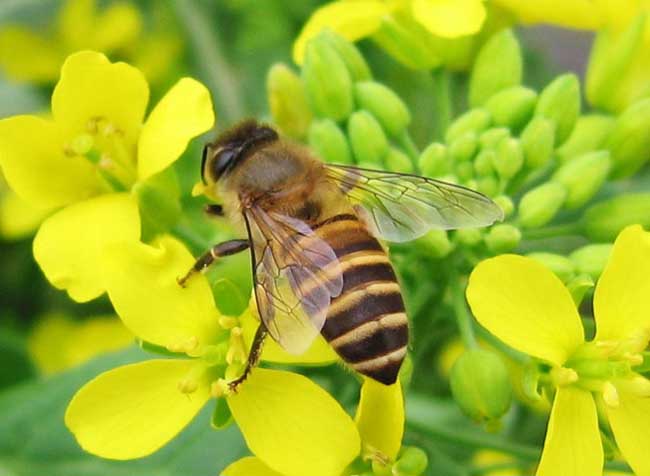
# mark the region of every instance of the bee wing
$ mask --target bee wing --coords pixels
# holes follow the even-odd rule
[[[336,255],[328,243],[323,240],[303,221],[288,216],[270,212],[255,207],[245,211],[244,215],[250,238],[253,244],[252,250],[254,289],[260,318],[273,338],[287,351],[297,355],[306,351],[323,327],[331,299],[339,295],[344,284]]]
[[[503,210],[489,198],[477,192],[461,186],[410,174],[403,174],[345,166],[326,164],[327,174],[357,207],[366,224],[376,236],[389,241],[398,242],[410,241],[421,236],[431,229],[455,229],[487,226],[503,219]]]

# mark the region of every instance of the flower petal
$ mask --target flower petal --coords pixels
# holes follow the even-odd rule
[[[636,395],[632,392],[626,390],[624,385],[617,385],[620,403],[617,408],[606,406],[608,416],[618,447],[626,460],[637,475],[650,475],[650,458],[648,458],[648,448],[650,448],[650,411],[650,398]]]
[[[595,6],[593,0],[573,0],[569,1],[559,0],[538,0],[532,1],[510,0],[494,0],[495,4],[506,9],[516,15],[519,21],[526,23],[544,23],[573,28],[584,29],[598,29],[602,22],[598,9]]]
[[[71,205],[53,215],[43,222],[33,242],[33,255],[49,281],[58,289],[65,289],[72,299],[81,302],[89,301],[101,295],[106,290],[104,283],[105,271],[101,265],[100,258],[106,246],[112,243],[124,241],[138,241],[140,234],[140,221],[137,204],[129,194],[107,194]]]
[[[91,119],[105,119],[117,129],[123,133],[128,144],[135,144],[139,133],[149,96],[148,84],[140,71],[124,62],[112,63],[102,54],[92,51],[82,51],[69,56],[63,65],[60,79],[55,88],[52,97],[52,111],[55,121],[62,126],[66,137],[73,137],[86,131]]]
[[[113,306],[125,325],[137,336],[148,342],[168,348],[178,347],[194,341],[196,350],[213,339],[218,329],[218,315],[207,279],[199,274],[192,277],[184,288],[178,284],[177,278],[183,276],[193,265],[194,259],[182,243],[166,235],[150,246],[137,242],[118,243],[106,248],[102,261],[106,272],[105,285]],[[189,351],[193,349],[178,348],[182,351]]]
[[[228,403],[251,451],[273,470],[288,476],[328,476],[339,474],[359,454],[360,446],[359,436],[352,420],[328,393],[305,377],[288,372],[256,368],[237,394],[228,397]]]
[[[171,165],[183,152],[191,139],[211,128],[214,122],[214,114],[210,94],[206,87],[194,79],[188,78],[181,78],[161,100],[152,111],[143,127],[138,145],[138,173],[140,180],[144,180]]]
[[[35,207],[22,199],[10,190],[4,190],[0,195],[0,234],[3,238],[11,240],[25,238],[33,234],[42,222],[51,212],[51,210]]]
[[[253,457],[245,457],[231,464],[221,472],[221,476],[283,476],[279,473],[274,471],[264,464],[259,458]]]
[[[360,400],[355,419],[364,447],[368,452],[379,451],[391,460],[394,460],[401,446],[404,427],[404,403],[401,385],[399,381],[392,385],[387,386],[365,377],[361,392]]]
[[[555,397],[547,431],[542,457],[535,476],[592,476],[602,473],[604,455],[598,425],[597,410],[592,396],[589,392],[573,387],[559,387]]]
[[[0,66],[7,77],[20,82],[33,82],[46,83],[55,81],[58,75],[62,59],[61,54],[54,43],[36,34],[32,30],[17,26],[6,26],[0,32]]]
[[[181,393],[178,389],[178,382],[197,373],[197,361],[166,359],[147,361],[120,367],[101,374],[82,387],[73,398],[68,407],[65,416],[65,424],[72,432],[83,449],[100,457],[123,460],[142,457],[152,453],[169,441],[185,427],[205,404],[210,396],[209,387],[206,382],[191,394]]]
[[[315,11],[304,26],[293,47],[293,59],[298,64],[302,64],[306,46],[309,40],[325,29],[329,29],[339,34],[351,42],[370,35],[380,27],[382,17],[390,13],[390,7],[384,2],[376,0],[358,0],[356,1],[337,1],[326,5]]]
[[[467,298],[473,312],[479,322],[491,332],[513,348],[559,365],[563,364],[574,349],[584,341],[584,333],[579,316],[569,292],[559,279],[548,268],[532,259],[514,255],[502,255],[481,262],[471,274],[467,290]]]
[[[86,159],[79,157],[68,157],[64,155],[64,144],[63,137],[57,125],[52,122],[33,116],[22,115],[0,120],[0,164],[8,184],[20,197],[36,206],[52,209],[85,199],[101,190],[101,186],[93,165]]]
[[[470,35],[479,32],[486,18],[486,10],[482,0],[414,0],[412,4],[413,16],[433,34],[445,38],[455,38],[459,36]]]
[[[125,2],[116,2],[106,8],[97,16],[92,39],[93,48],[102,51],[110,52],[122,48],[127,48],[134,45],[142,28],[142,20],[139,12],[135,5]]]
[[[608,262],[597,284],[594,296],[594,309],[597,325],[597,340],[620,340],[633,337],[639,333],[650,332],[650,279],[648,279],[648,270],[650,270],[650,233],[646,232],[638,224],[626,228],[618,235]],[[647,338],[643,343],[643,348],[647,342]]]

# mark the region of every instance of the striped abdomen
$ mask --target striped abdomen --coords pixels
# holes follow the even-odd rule
[[[398,282],[387,255],[377,240],[371,236],[354,215],[342,214],[325,221],[315,228],[315,232],[332,246],[338,258],[343,276],[343,288],[341,294],[331,301],[326,320],[321,332],[340,356],[356,371],[385,384],[395,383],[402,362],[406,354],[408,341],[408,324]]]

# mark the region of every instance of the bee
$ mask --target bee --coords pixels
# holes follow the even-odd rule
[[[251,253],[254,292],[260,321],[243,374],[229,384],[233,390],[244,380],[259,359],[263,342],[268,333],[288,353],[302,354],[320,333],[353,370],[386,385],[394,383],[406,354],[409,339],[408,322],[398,280],[381,241],[402,242],[415,239],[432,229],[451,229],[486,226],[504,217],[501,209],[487,197],[464,187],[418,176],[323,163],[302,146],[282,140],[273,128],[249,119],[224,133],[204,148],[201,171],[206,197],[223,197],[223,205],[208,205],[206,211],[242,223],[248,238],[228,241],[217,245],[200,257],[192,268],[179,282],[183,286],[193,274],[202,271],[219,258],[249,249]]]

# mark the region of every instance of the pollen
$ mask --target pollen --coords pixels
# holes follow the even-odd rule
[[[612,383],[608,381],[604,383],[602,393],[605,404],[611,408],[618,408],[620,405],[620,399],[618,391]]]
[[[199,342],[197,336],[193,336],[183,342],[174,343],[167,346],[167,349],[172,352],[189,354],[191,352],[197,349]]]
[[[579,375],[574,369],[562,367],[557,369],[556,376],[557,385],[562,386],[566,386],[574,383],[579,380]]]
[[[220,326],[224,329],[231,329],[238,325],[238,319],[236,318],[231,316],[227,316],[223,315],[224,316],[220,316],[218,321]]]
[[[211,395],[215,398],[220,398],[226,396],[230,394],[230,388],[228,383],[225,379],[221,378],[211,383]]]

